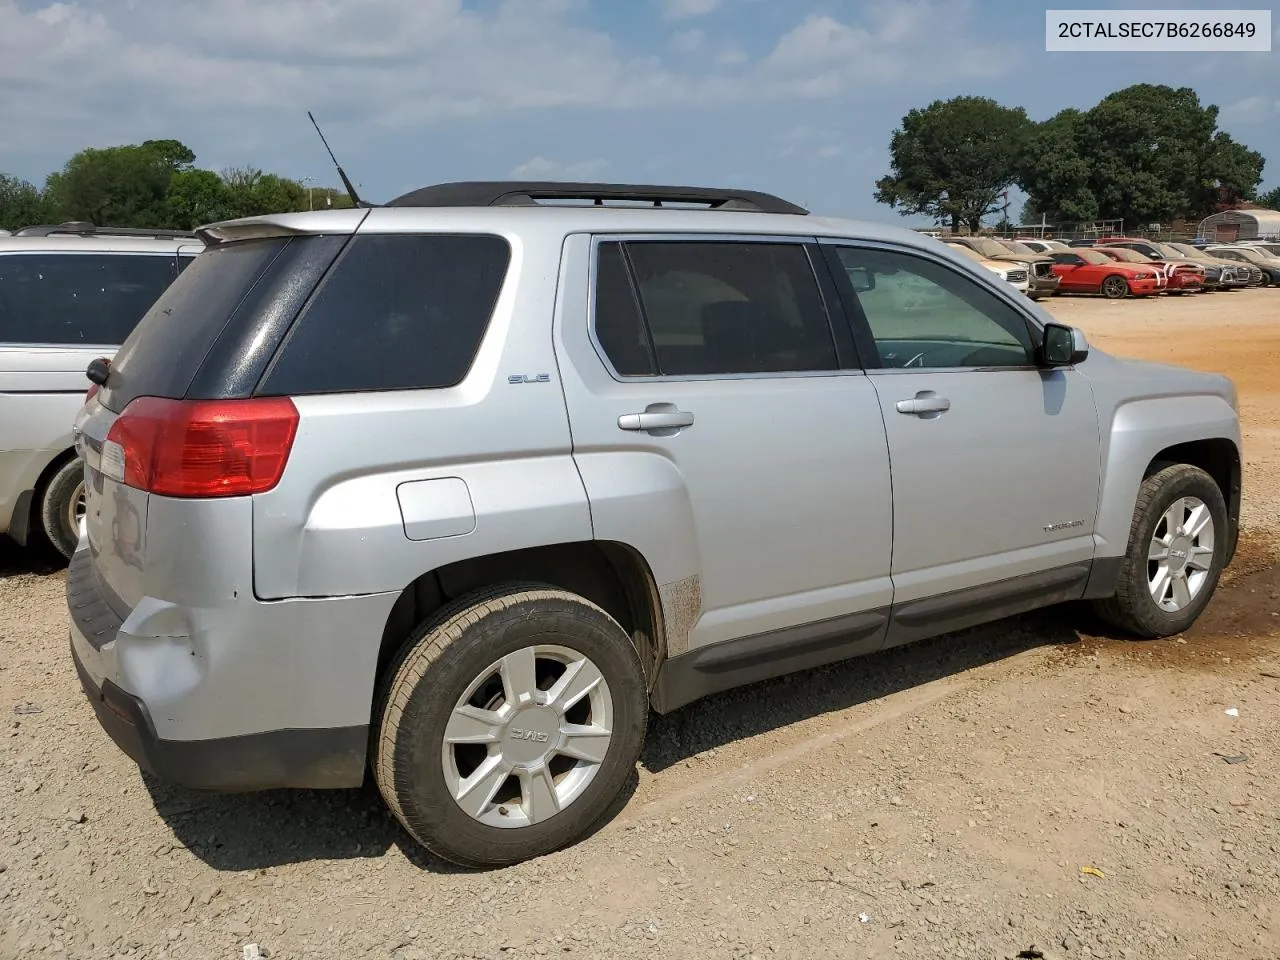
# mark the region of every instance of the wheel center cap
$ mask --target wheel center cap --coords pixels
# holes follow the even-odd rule
[[[1193,545],[1189,539],[1184,537],[1174,538],[1169,548],[1169,567],[1172,573],[1181,573],[1186,569]]]
[[[504,729],[501,740],[503,755],[510,761],[517,764],[532,764],[542,760],[558,742],[560,734],[559,715],[549,707],[538,705],[524,708],[513,715]]]

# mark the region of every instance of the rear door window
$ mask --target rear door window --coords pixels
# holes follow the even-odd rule
[[[21,344],[96,345],[112,346],[122,344],[159,296],[176,278],[176,266],[173,254],[16,253],[0,256],[0,342]]]
[[[836,348],[823,298],[804,244],[760,241],[637,241],[623,244],[630,272],[624,269],[611,244],[602,245],[598,269],[596,303],[596,336],[619,374],[679,376],[722,376],[839,370]],[[636,305],[645,324],[644,331],[637,329]]]
[[[461,382],[469,371],[486,331],[507,271],[511,251],[505,238],[484,234],[429,234],[399,235],[357,234],[294,325],[258,392],[267,395],[297,395],[451,387]]]

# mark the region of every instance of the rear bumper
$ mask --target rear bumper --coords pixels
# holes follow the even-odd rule
[[[93,681],[78,654],[73,633],[71,652],[79,680],[101,726],[115,744],[143,770],[159,779],[191,789],[230,792],[288,788],[338,788],[359,786],[363,779],[368,735],[368,727],[309,730],[283,730],[237,737],[197,741],[176,741],[159,739],[145,703],[106,678],[100,686]]]
[[[140,768],[163,780],[194,789],[240,791],[279,788],[338,788],[359,786],[364,780],[377,642],[365,656],[352,657],[352,647],[359,647],[357,623],[375,626],[376,609],[370,609],[368,598],[336,598],[330,601],[260,603],[251,599],[192,629],[183,622],[188,610],[146,597],[124,620],[108,600],[87,548],[73,555],[66,580],[71,656],[84,691],[106,733]],[[198,612],[205,617],[217,612],[207,607]]]

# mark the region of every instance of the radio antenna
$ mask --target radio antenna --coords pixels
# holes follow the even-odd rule
[[[360,199],[354,186],[337,160],[324,135],[311,112],[308,110],[307,114],[318,134],[336,169],[345,189],[352,201],[354,207],[361,208],[368,208],[374,205],[365,202]]]

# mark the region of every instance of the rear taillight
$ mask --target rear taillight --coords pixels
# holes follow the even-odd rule
[[[298,412],[288,397],[217,401],[183,401],[141,396],[128,404],[109,430],[101,457],[103,472],[130,487],[165,496],[195,498],[240,496],[266,492],[278,483],[284,471],[299,422]]]

